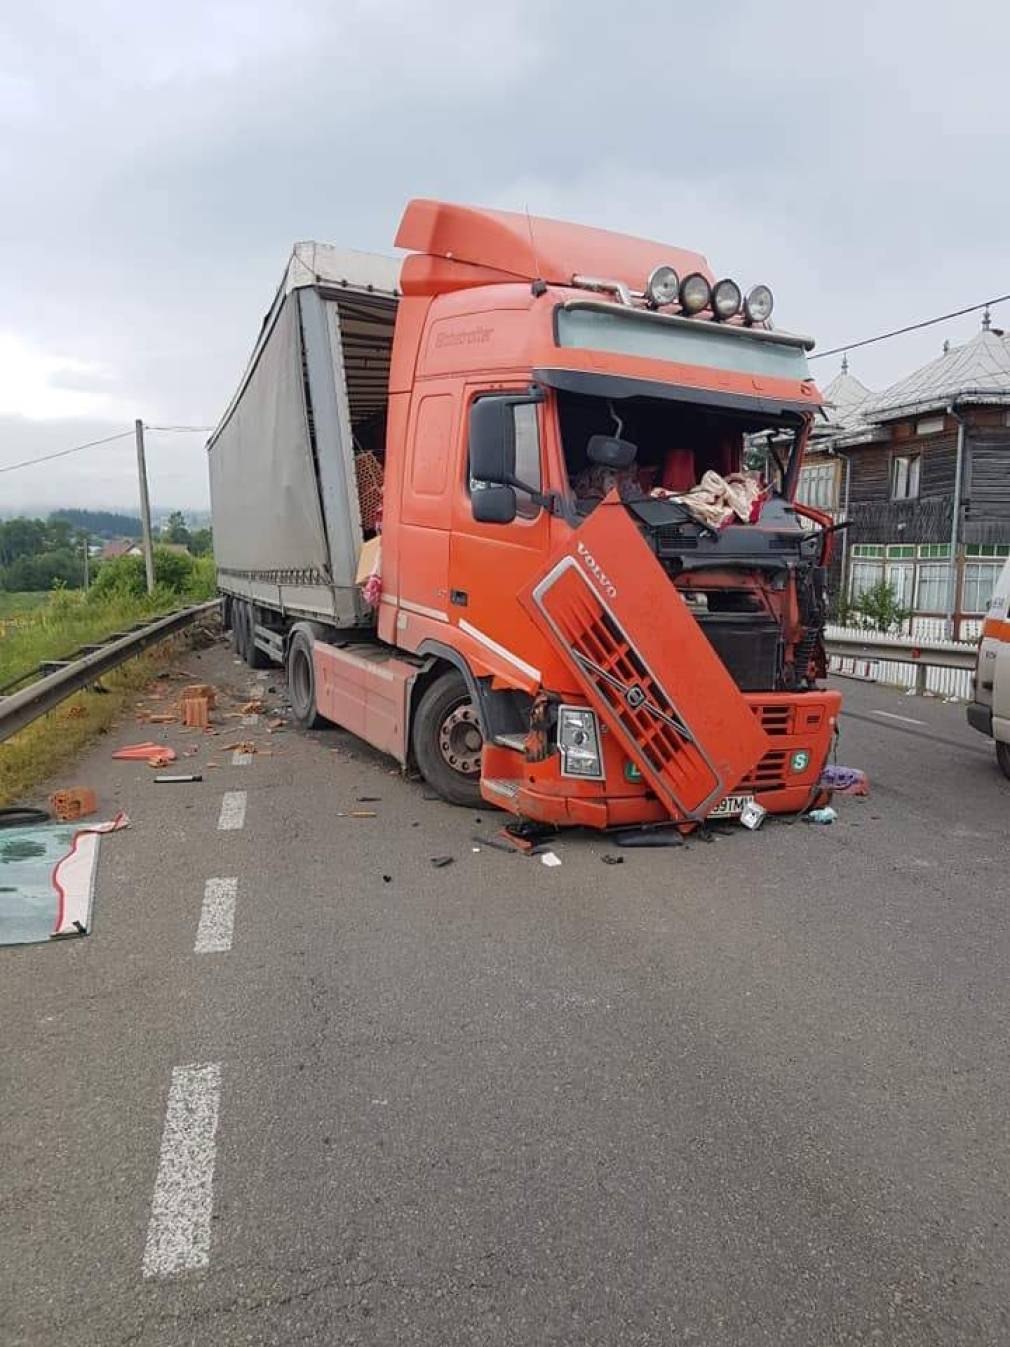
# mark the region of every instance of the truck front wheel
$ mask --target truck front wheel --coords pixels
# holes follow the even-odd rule
[[[412,730],[412,742],[417,765],[428,784],[450,803],[470,807],[479,807],[482,803],[479,787],[483,738],[478,717],[463,676],[455,670],[449,670],[438,677],[422,693],[415,712]]]
[[[311,635],[303,630],[296,630],[292,638],[287,655],[287,687],[293,718],[297,726],[304,730],[317,729],[328,722],[317,711],[315,688],[315,677]]]
[[[1004,775],[1010,780],[1010,743],[998,741],[996,743],[996,755],[998,764]]]

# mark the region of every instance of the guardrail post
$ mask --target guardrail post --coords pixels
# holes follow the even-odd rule
[[[915,669],[915,678],[914,691],[916,696],[925,696],[927,689],[927,680],[928,666],[924,663],[918,663]]]

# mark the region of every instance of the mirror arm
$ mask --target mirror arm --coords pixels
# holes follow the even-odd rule
[[[504,484],[523,492],[531,498],[536,504],[550,513],[556,515],[562,515],[561,500],[560,494],[553,492],[543,493],[514,477],[509,477]]]

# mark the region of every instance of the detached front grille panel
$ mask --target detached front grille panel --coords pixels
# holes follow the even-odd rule
[[[693,738],[668,694],[637,654],[631,640],[575,569],[565,570],[540,598],[541,607],[570,652],[588,692],[605,718],[623,730],[629,755],[637,758],[653,784],[680,812],[690,814],[702,806],[721,789],[721,780]]]

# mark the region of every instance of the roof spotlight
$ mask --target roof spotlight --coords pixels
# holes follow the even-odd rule
[[[694,272],[685,277],[680,286],[679,296],[682,309],[687,315],[693,315],[708,307],[711,301],[711,288],[705,276],[698,272]]]
[[[744,305],[745,315],[748,323],[763,322],[769,319],[774,307],[774,300],[772,292],[767,285],[760,284],[753,287],[747,295]]]
[[[662,263],[651,270],[646,283],[645,292],[647,300],[651,307],[655,308],[673,303],[677,299],[679,291],[679,278],[675,268]]]
[[[717,282],[712,290],[712,306],[714,314],[718,319],[725,320],[731,319],[740,311],[742,304],[742,292],[736,282],[731,279],[727,278]]]

